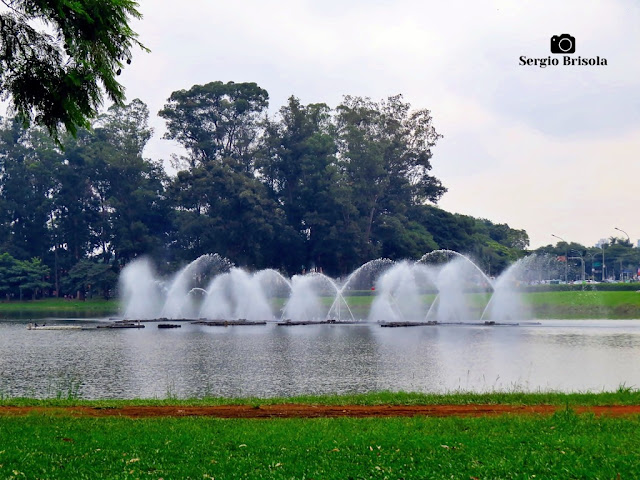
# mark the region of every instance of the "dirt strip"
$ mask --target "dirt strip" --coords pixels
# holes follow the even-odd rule
[[[280,404],[276,405],[245,406],[241,405],[207,406],[129,406],[113,408],[83,407],[20,407],[4,406],[0,407],[0,415],[25,415],[32,414],[65,415],[84,417],[97,417],[118,416],[136,418],[205,416],[223,418],[305,418],[328,417],[395,417],[428,416],[436,417],[453,416],[491,416],[507,414],[531,414],[550,415],[567,407],[546,405],[522,406],[494,404],[490,405],[477,404],[467,405],[418,405],[412,406],[390,405],[363,406],[353,405],[331,406],[323,405]],[[571,407],[576,413],[591,413],[598,415],[619,416],[640,414],[640,405],[615,405],[611,406]]]

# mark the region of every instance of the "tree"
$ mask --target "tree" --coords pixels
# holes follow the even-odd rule
[[[380,245],[376,238],[376,230],[382,215],[404,215],[408,206],[437,201],[446,190],[437,179],[429,174],[430,168],[431,149],[441,136],[434,130],[429,110],[411,111],[409,104],[404,102],[399,94],[379,103],[366,98],[347,96],[337,110],[339,157],[339,167],[350,192],[351,202],[358,211],[359,228],[363,232],[358,243],[362,262],[380,254]]]
[[[283,247],[292,255],[291,267],[297,270],[303,265],[316,265],[332,272],[336,267],[336,248],[335,239],[331,238],[331,227],[340,221],[340,208],[337,191],[338,175],[335,163],[337,150],[334,127],[331,121],[330,108],[324,104],[302,105],[298,99],[292,96],[279,112],[279,118],[267,121],[259,165],[260,177],[285,213],[288,225],[295,231],[295,236],[282,239],[292,242]]]
[[[8,253],[5,252],[0,254],[0,293],[8,299],[10,298],[14,288],[17,284],[17,279],[15,278],[16,272],[16,266],[18,262],[15,258]]]
[[[0,13],[0,92],[10,97],[13,110],[25,124],[33,121],[45,127],[58,141],[61,126],[74,135],[79,127],[89,127],[89,119],[95,116],[103,100],[103,89],[109,99],[120,105],[124,100],[124,88],[115,80],[126,63],[131,63],[131,49],[136,46],[146,50],[128,24],[130,18],[141,18],[137,2],[130,0],[48,0],[1,0],[8,9]]]
[[[22,301],[23,293],[31,293],[34,300],[44,289],[51,287],[51,283],[48,281],[49,269],[39,258],[33,258],[29,260],[21,261],[14,258],[6,252],[0,255],[0,293],[6,296],[7,299],[17,295]]]
[[[254,83],[224,83],[217,81],[202,85],[194,85],[190,90],[180,90],[172,93],[167,103],[158,114],[166,120],[168,130],[164,138],[175,140],[185,147],[189,153],[187,160],[190,168],[213,162],[231,161],[235,166],[250,172],[253,167],[250,153],[258,133],[258,118],[268,105],[268,93]]]
[[[54,173],[58,188],[54,196],[51,227],[56,253],[62,255],[63,263],[67,270],[84,257],[99,254],[105,262],[115,261],[122,264],[141,254],[150,253],[162,246],[169,228],[169,206],[164,194],[166,176],[160,164],[143,158],[142,151],[152,132],[148,125],[148,107],[138,99],[122,106],[114,105],[94,122],[92,131],[81,129],[75,138],[67,135],[63,155]]]
[[[50,238],[48,226],[53,198],[56,188],[54,171],[61,158],[54,144],[44,130],[40,128],[23,129],[18,122],[5,118],[0,124],[0,248],[19,259],[25,259],[36,257],[44,258],[50,247]]]
[[[149,116],[148,108],[142,101],[135,99],[129,104],[122,106],[114,105],[94,123],[94,131],[91,142],[84,147],[84,159],[92,165],[92,187],[99,201],[100,248],[105,262],[111,260],[111,254],[115,255],[115,261],[122,264],[141,254],[150,253],[162,246],[170,229],[168,201],[165,196],[165,187],[168,180],[160,163],[143,158],[143,150],[152,133],[152,129],[148,126]]]
[[[48,267],[42,263],[40,259],[35,257],[29,260],[17,262],[14,268],[16,271],[15,276],[18,280],[18,286],[21,300],[24,292],[31,293],[33,299],[36,299],[39,293],[41,293],[44,289],[48,288],[52,285],[48,280],[48,276],[50,271]]]
[[[210,163],[189,171],[180,171],[169,188],[169,194],[175,203],[174,217],[177,228],[172,247],[177,250],[178,256],[186,254],[186,259],[192,259],[202,254],[215,252],[232,259],[239,265],[260,268],[267,266],[280,266],[283,261],[277,255],[276,243],[285,226],[282,211],[274,201],[268,196],[266,188],[256,178],[235,170],[228,165]]]
[[[109,298],[117,283],[118,276],[110,265],[102,263],[98,263],[84,258],[71,268],[63,283],[64,289],[79,298],[84,299],[87,291],[91,297],[93,292],[100,292],[105,299]]]

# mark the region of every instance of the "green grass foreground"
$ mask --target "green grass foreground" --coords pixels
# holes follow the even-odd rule
[[[469,418],[437,418],[429,417],[366,419],[311,419],[227,420],[211,418],[166,418],[144,419],[112,418],[79,418],[35,414],[24,417],[0,417],[0,478],[78,478],[159,478],[228,479],[238,478],[301,479],[399,479],[403,478],[456,479],[502,478],[508,479],[549,478],[640,478],[640,444],[637,440],[640,429],[640,417],[616,418],[574,414],[571,410],[564,410],[551,416],[512,416]]]
[[[250,405],[274,405],[288,403],[318,405],[458,405],[481,404],[532,405],[551,405],[567,407],[605,405],[640,405],[640,390],[622,385],[614,392],[589,392],[566,393],[556,392],[508,392],[496,391],[483,393],[467,392],[456,392],[441,394],[384,391],[360,394],[336,395],[309,395],[303,396],[258,398],[254,397],[236,398],[214,397],[190,398],[183,399],[174,397],[150,399],[114,399],[92,400],[83,399],[71,394],[65,396],[62,392],[54,398],[39,399],[0,396],[0,406],[72,407],[79,406],[106,408],[116,408],[126,406],[167,406]]]

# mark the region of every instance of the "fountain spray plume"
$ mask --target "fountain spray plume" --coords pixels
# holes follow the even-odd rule
[[[456,323],[483,320],[503,320],[521,318],[525,309],[520,299],[517,282],[531,282],[531,276],[542,275],[541,269],[553,269],[546,257],[526,257],[509,268],[493,283],[469,257],[451,250],[437,250],[424,255],[416,262],[379,259],[368,262],[357,269],[341,282],[317,272],[295,276],[290,280],[275,270],[267,269],[252,273],[234,267],[230,261],[218,255],[203,255],[179,271],[168,281],[159,281],[148,260],[136,260],[124,269],[121,278],[121,289],[125,316],[130,319],[171,318],[202,318],[216,320],[272,321],[278,318],[296,321],[352,321],[364,319],[375,321]],[[367,302],[353,302],[353,298],[373,295],[370,309]]]
[[[536,261],[535,256],[530,256],[519,260],[510,266],[498,277],[494,283],[494,292],[482,315],[481,320],[486,318],[500,322],[519,320],[531,317],[530,310],[524,303],[520,294],[520,287],[528,273],[532,264]]]
[[[381,275],[376,284],[376,296],[372,304],[369,318],[373,321],[419,321],[425,317],[427,305],[423,302],[423,295],[428,285],[424,282],[428,277],[419,272],[420,267],[411,262],[404,261],[396,264]]]
[[[257,274],[252,275],[239,268],[232,268],[229,272],[216,276],[212,281],[207,289],[208,293],[201,307],[199,317],[204,318],[226,320],[224,319],[258,321],[272,321],[274,317],[269,302],[261,284],[261,277]]]
[[[217,254],[207,254],[199,257],[181,270],[174,276],[169,284],[164,305],[160,314],[163,317],[176,319],[181,318],[195,318],[197,310],[195,298],[188,293],[195,287],[202,285],[203,279],[209,275],[227,270],[233,266],[231,262]]]
[[[130,263],[122,270],[119,281],[120,284],[119,289],[121,293],[123,309],[123,317],[126,319],[150,319],[157,318],[160,312],[162,303],[162,286],[156,279],[155,273],[148,258],[140,258]]]
[[[289,298],[284,307],[282,317],[284,319],[292,319],[298,321],[320,321],[327,320],[329,312],[330,306],[321,300],[328,297],[333,301],[338,293],[338,288],[336,284],[332,279],[321,273],[314,272],[303,275],[294,275],[291,282],[291,293]]]

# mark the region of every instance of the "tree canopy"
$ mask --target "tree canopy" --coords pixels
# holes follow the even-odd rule
[[[126,64],[131,62],[132,50],[135,46],[147,50],[137,39],[137,34],[128,26],[131,18],[141,18],[137,2],[130,0],[2,0],[6,8],[0,12],[0,93],[9,98],[12,107],[19,120],[25,124],[32,121],[45,127],[55,139],[60,139],[60,126],[75,135],[79,127],[87,127],[102,105],[104,93],[113,102],[121,105],[124,100],[124,88],[116,79]]]
[[[0,119],[0,278],[0,292],[13,297],[54,292],[67,295],[86,294],[113,295],[121,266],[144,254],[160,259],[163,269],[171,270],[205,253],[217,253],[248,269],[275,268],[289,274],[316,268],[335,276],[346,274],[374,258],[415,259],[440,247],[471,255],[487,272],[496,275],[524,253],[529,241],[526,232],[486,220],[445,212],[434,205],[447,189],[431,173],[432,151],[440,137],[428,110],[416,110],[399,95],[378,101],[348,95],[336,108],[320,103],[305,104],[293,95],[274,115],[267,114],[268,93],[254,83],[213,82],[172,93],[160,114],[167,121],[167,137],[179,141],[187,151],[178,171],[169,176],[159,160],[144,158],[143,149],[152,135],[147,106],[139,100],[112,106],[74,136],[65,133],[56,143],[42,126],[23,127],[15,118]]]

